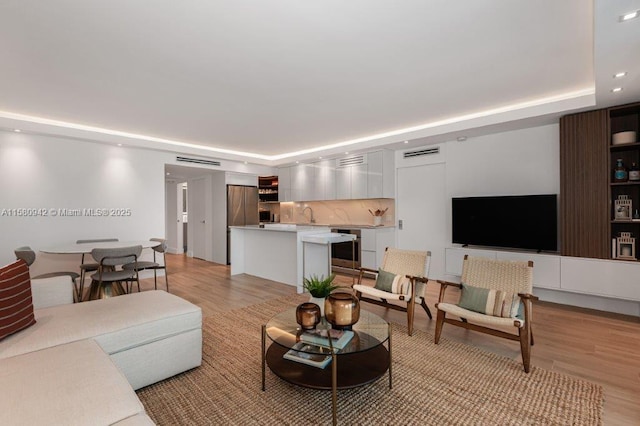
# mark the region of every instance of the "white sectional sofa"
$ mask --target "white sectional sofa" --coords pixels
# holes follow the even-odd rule
[[[0,398],[0,424],[25,425],[50,424],[81,425],[122,424],[126,425],[153,424],[133,391],[200,365],[202,358],[202,317],[200,308],[174,295],[161,291],[149,291],[83,303],[72,304],[72,283],[66,276],[32,281],[32,287],[36,324],[0,341],[0,388],[12,398]]]

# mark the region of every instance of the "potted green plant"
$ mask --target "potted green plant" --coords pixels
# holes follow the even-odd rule
[[[322,276],[313,275],[303,280],[303,286],[311,295],[310,302],[317,304],[320,308],[322,317],[324,315],[325,299],[331,292],[340,287],[333,284],[333,280],[335,279],[335,274],[331,274],[329,277],[325,278],[323,274]]]
[[[308,278],[304,278],[303,283],[304,289],[308,291],[313,297],[320,298],[326,298],[331,292],[340,287],[333,284],[333,280],[335,279],[335,274],[331,274],[329,277],[325,278],[324,275],[319,277],[316,275],[312,275]]]

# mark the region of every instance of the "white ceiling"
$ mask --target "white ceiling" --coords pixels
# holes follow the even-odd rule
[[[392,2],[385,0],[324,0],[318,3],[295,0],[164,1],[8,0],[0,3],[0,127],[70,135],[105,142],[128,140],[133,145],[271,164],[375,146],[394,145],[408,139],[424,144],[462,134],[469,135],[556,120],[562,113],[640,100],[640,19],[619,23],[619,15],[640,8],[640,0],[526,0],[443,0]],[[623,70],[629,73],[620,83],[625,90],[613,95],[613,73]]]

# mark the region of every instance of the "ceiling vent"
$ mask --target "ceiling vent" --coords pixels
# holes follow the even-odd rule
[[[434,147],[436,148],[431,148],[409,151],[405,151],[403,154],[403,158],[410,158],[422,156],[426,155],[430,155],[439,154],[440,150],[440,147]]]
[[[360,155],[356,155],[347,157],[339,158],[336,161],[336,167],[346,167],[359,165],[367,163],[365,154]]]
[[[176,159],[177,162],[182,162],[198,164],[214,166],[221,166],[221,163],[219,161],[202,159],[198,158],[185,157],[181,156],[177,156]]]

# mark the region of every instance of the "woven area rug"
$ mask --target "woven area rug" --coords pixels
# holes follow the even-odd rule
[[[521,363],[443,338],[438,346],[433,344],[433,335],[418,330],[409,338],[405,326],[394,324],[393,345],[393,389],[388,389],[388,376],[384,376],[374,383],[358,388],[338,392],[338,424],[507,425],[600,425],[604,392],[600,386],[561,374],[534,367],[529,374],[524,374]],[[267,370],[266,392],[261,391],[261,328],[273,315],[306,299],[296,295],[270,301],[206,318],[203,325],[203,363],[200,367],[140,390],[138,394],[151,418],[159,425],[272,425],[331,424],[331,392],[312,390],[288,384]]]

